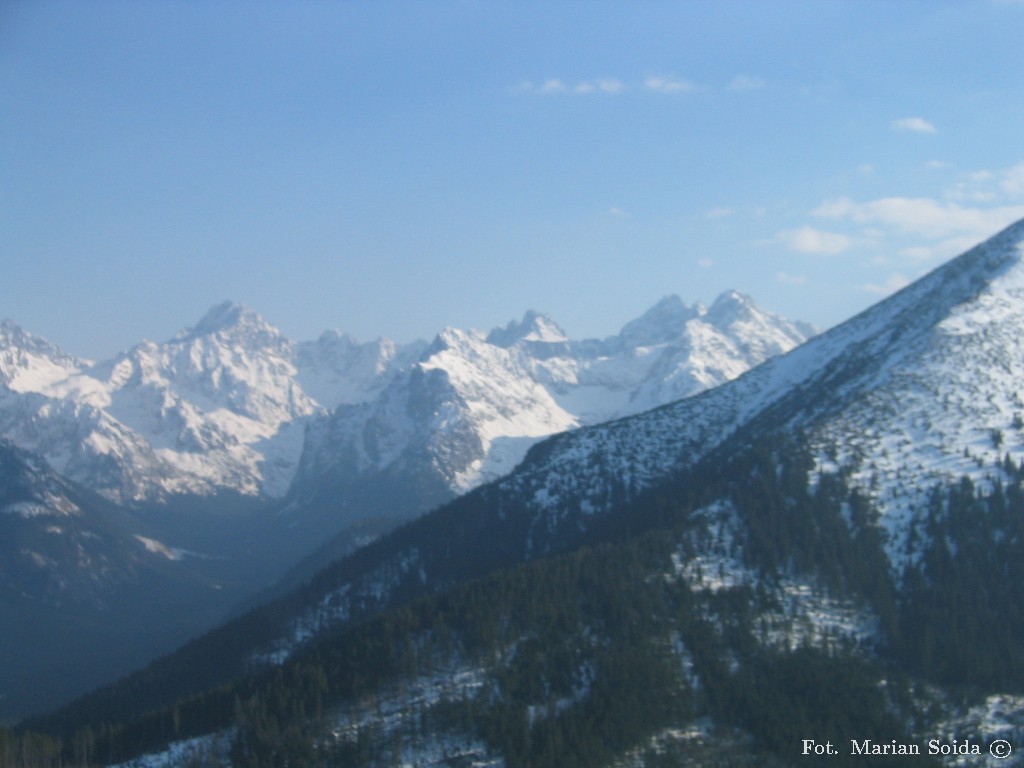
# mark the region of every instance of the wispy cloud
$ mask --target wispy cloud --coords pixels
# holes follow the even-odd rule
[[[561,79],[553,78],[545,81],[539,88],[540,92],[545,93],[558,93],[568,91],[567,87]]]
[[[1015,199],[1024,197],[1024,163],[1020,163],[1010,168],[1003,172],[1000,182],[1000,189],[1009,197]]]
[[[998,201],[1011,202],[1024,199],[1024,162],[995,172],[987,169],[976,170],[966,174],[958,181],[945,191],[944,196],[951,201],[980,203]]]
[[[692,91],[694,87],[691,82],[681,78],[666,76],[649,76],[644,81],[644,88],[647,90],[665,94],[676,93],[680,93]]]
[[[518,92],[528,92],[544,94],[601,94],[614,95],[626,90],[626,86],[619,78],[609,77],[604,77],[582,81],[572,84],[561,78],[549,78],[538,84],[531,81],[524,81],[514,90]]]
[[[548,78],[538,83],[528,80],[523,81],[512,91],[521,93],[558,94],[575,94],[579,95],[596,94],[615,95],[637,88],[658,94],[678,94],[690,92],[695,89],[695,85],[689,80],[673,76],[651,75],[638,82],[629,83],[618,77],[608,76],[588,79],[575,82],[558,77]]]
[[[697,265],[702,269],[710,269],[714,264],[714,260],[709,258],[701,258],[697,260]]]
[[[734,215],[734,209],[727,207],[716,207],[707,211],[705,215],[707,219],[717,219],[724,218]]]
[[[933,124],[926,120],[920,117],[908,117],[895,120],[890,124],[895,130],[909,132],[930,134],[935,133],[937,130]]]
[[[581,94],[596,93],[601,93],[612,95],[622,92],[626,87],[622,81],[617,78],[608,77],[593,80],[580,82],[574,87],[574,91]]]
[[[732,91],[745,91],[761,89],[767,86],[766,81],[760,78],[741,74],[734,77],[729,84],[728,89]]]
[[[775,239],[793,250],[804,253],[835,254],[854,249],[879,271],[874,281],[860,285],[860,290],[877,295],[888,295],[910,282],[907,275],[920,270],[925,264],[959,255],[1024,216],[1024,162],[1000,170],[978,170],[959,174],[956,182],[943,191],[943,198],[893,196],[860,201],[845,196],[827,200],[809,213],[820,222],[827,222],[827,229],[809,226],[779,232]],[[780,272],[775,279],[788,283],[789,274]],[[932,167],[947,167],[933,162]]]
[[[832,255],[840,253],[849,249],[853,243],[852,239],[846,235],[838,233],[821,230],[808,226],[797,229],[780,232],[776,237],[785,245],[792,250],[803,253],[825,255]]]
[[[1024,216],[1024,206],[1003,206],[991,208],[969,207],[950,202],[941,202],[931,198],[888,197],[862,203],[855,202],[848,198],[840,198],[827,201],[812,212],[815,216],[836,220],[847,220],[859,223],[881,224],[905,233],[932,239],[969,235],[983,238]]]

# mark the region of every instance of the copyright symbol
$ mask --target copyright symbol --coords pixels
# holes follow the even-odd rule
[[[1008,741],[1000,739],[991,743],[989,749],[991,755],[997,759],[1004,759],[1010,756],[1012,748]]]

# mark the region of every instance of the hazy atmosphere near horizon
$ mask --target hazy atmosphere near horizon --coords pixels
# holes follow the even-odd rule
[[[668,292],[709,303],[723,289],[739,289],[774,311],[828,328],[1024,215],[1024,47],[1024,3],[1001,0],[902,2],[344,2],[17,2],[0,6],[0,314],[80,355],[102,359],[144,337],[165,340],[224,298],[251,306],[293,339],[312,339],[328,328],[404,341],[432,335],[445,326],[488,329],[534,308],[551,314],[573,338],[608,336]]]

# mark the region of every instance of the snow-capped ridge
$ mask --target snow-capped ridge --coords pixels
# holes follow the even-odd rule
[[[638,318],[627,323],[622,327],[619,336],[625,345],[631,347],[651,346],[668,342],[678,337],[683,331],[687,322],[703,314],[705,310],[703,306],[698,304],[691,307],[685,304],[678,295],[673,294],[664,297]]]
[[[507,348],[520,341],[559,344],[570,341],[565,333],[549,315],[532,310],[528,310],[520,322],[510,321],[506,326],[493,329],[485,338],[488,343],[497,346]]]
[[[730,290],[719,294],[708,308],[702,314],[705,320],[716,325],[726,325],[740,318],[749,316],[757,311],[751,299],[740,291]]]
[[[16,391],[31,391],[62,379],[74,372],[90,365],[90,361],[78,358],[65,352],[58,346],[39,336],[29,333],[12,321],[6,319],[0,322],[0,386],[7,386]]]
[[[348,333],[337,329],[330,329],[323,332],[316,340],[317,345],[324,348],[339,347],[349,350],[359,346],[359,341],[355,337]]]
[[[186,342],[211,337],[227,340],[250,347],[269,346],[281,346],[287,343],[279,330],[254,311],[244,305],[229,301],[225,301],[209,309],[196,324],[173,337],[171,342]]]

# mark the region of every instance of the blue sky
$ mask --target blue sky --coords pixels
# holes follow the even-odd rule
[[[363,339],[428,337],[447,325],[488,329],[534,308],[551,313],[572,337],[606,336],[668,293],[706,302],[735,287],[770,309],[827,328],[1024,215],[1024,4],[1007,0],[674,2],[58,2],[15,0],[0,8],[0,314],[82,356],[106,357],[144,337],[165,340],[224,298],[248,304],[296,340],[336,327]]]

